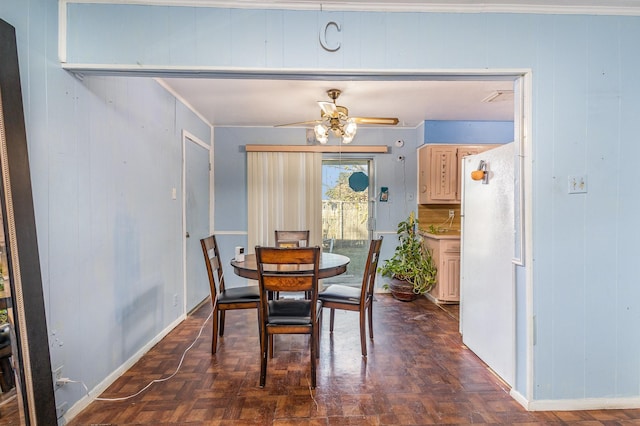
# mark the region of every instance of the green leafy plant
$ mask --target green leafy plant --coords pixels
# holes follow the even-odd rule
[[[394,255],[389,259],[385,261],[384,265],[378,268],[378,272],[383,276],[393,278],[411,283],[413,287],[413,292],[420,295],[424,294],[432,289],[436,282],[436,277],[437,269],[432,257],[431,251],[425,248],[422,243],[422,237],[417,233],[418,226],[418,222],[413,211],[408,218],[398,224],[397,231],[399,243],[395,250]],[[387,290],[390,286],[386,284],[382,286]]]
[[[439,227],[436,227],[436,226],[432,224],[427,227],[428,231],[433,234],[437,234],[443,232],[443,229]]]

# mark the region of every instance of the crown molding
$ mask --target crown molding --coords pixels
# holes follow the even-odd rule
[[[473,0],[460,0],[453,2],[426,0],[400,1],[396,2],[389,0],[348,1],[284,0],[264,1],[242,0],[59,0],[63,3],[133,4],[142,5],[195,7],[209,7],[247,9],[263,9],[308,10],[330,12],[364,11],[369,12],[421,12],[444,13],[504,13],[537,14],[610,15],[640,16],[640,0],[613,0],[607,1],[585,0],[569,0],[559,4],[554,0],[503,1],[499,0],[492,2],[480,2]]]

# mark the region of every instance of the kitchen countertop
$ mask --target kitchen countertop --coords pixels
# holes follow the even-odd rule
[[[460,239],[460,235],[461,235],[459,230],[453,230],[445,231],[437,233],[431,233],[420,229],[419,233],[423,236],[428,238],[437,239]]]

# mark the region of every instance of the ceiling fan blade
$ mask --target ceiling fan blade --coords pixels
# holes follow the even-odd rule
[[[335,116],[334,115],[337,110],[336,104],[332,102],[319,101],[317,102],[323,112],[322,116],[323,115]]]
[[[307,121],[291,123],[274,125],[274,127],[280,127],[295,126],[310,125],[314,125],[322,122],[319,120],[310,120],[312,121]]]
[[[352,119],[358,124],[368,125],[366,124],[375,125],[397,125],[399,121],[398,118],[373,117],[349,117]]]

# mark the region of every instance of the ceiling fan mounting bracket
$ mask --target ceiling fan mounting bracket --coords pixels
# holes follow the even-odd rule
[[[331,99],[335,102],[340,95],[341,94],[341,90],[337,89],[329,89],[328,91],[327,89],[327,94],[329,97]]]

